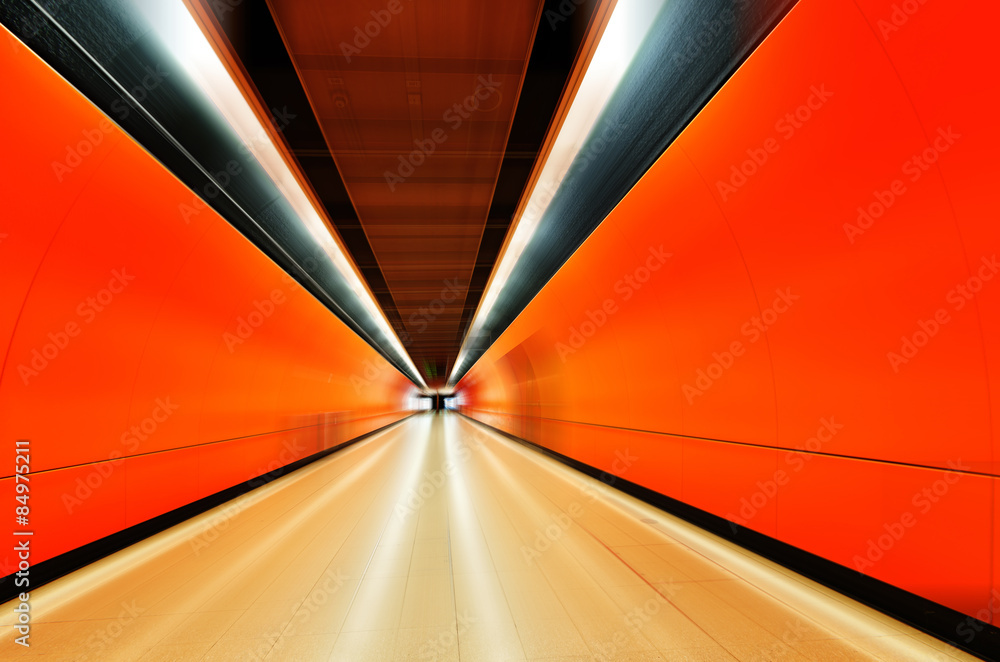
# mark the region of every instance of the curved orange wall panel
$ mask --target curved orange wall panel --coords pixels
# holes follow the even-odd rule
[[[0,35],[0,66],[8,90],[16,90],[21,103],[3,105],[0,121],[5,128],[1,178],[5,208],[0,234],[0,341],[5,352],[0,390],[0,429],[7,451],[0,468],[5,503],[13,503],[14,439],[30,439],[30,528],[35,531],[31,560],[34,564],[405,417],[412,384],[218,215],[207,209],[185,221],[180,205],[192,203],[193,194],[32,53],[5,32]],[[14,570],[6,551],[1,576]]]
[[[976,3],[802,0],[458,385],[465,412],[493,426],[968,614],[1000,623],[988,608],[995,580],[997,410],[991,399],[1000,389],[1000,204],[995,194],[1000,175],[992,28],[1000,18],[996,5]]]

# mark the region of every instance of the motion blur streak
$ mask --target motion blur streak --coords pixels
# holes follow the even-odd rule
[[[261,659],[310,659],[332,649],[332,659],[532,659],[563,654],[602,660],[631,659],[670,653],[707,660],[761,650],[792,658],[819,650],[851,660],[912,659],[949,661],[971,659],[933,639],[775,566],[454,414],[424,413],[250,494],[35,591],[36,654],[74,651],[77,659],[132,660],[147,654],[152,658]],[[0,645],[12,634],[5,626]]]
[[[3,406],[0,433],[4,439],[31,439],[32,522],[59,535],[36,537],[31,562],[40,562],[406,417],[413,384],[208,207],[186,224],[178,209],[192,194],[26,48],[3,31],[0,68],[35,105],[28,114],[9,104],[0,111],[0,122],[18,129],[5,134],[3,186],[10,218],[30,219],[8,230],[0,263],[0,344],[5,352],[0,395]],[[13,503],[13,463],[0,465],[0,492]],[[17,567],[9,528],[3,532],[5,567]]]
[[[970,615],[996,619],[997,427],[994,398],[1000,387],[1000,288],[993,279],[1000,250],[1000,209],[992,192],[1000,176],[994,90],[988,87],[990,26],[998,8],[926,2],[915,15],[897,13],[894,2],[857,3],[800,2],[457,386],[463,413],[546,448]],[[623,467],[624,450],[642,460]]]
[[[78,659],[507,660],[965,660],[969,654],[1000,662],[1000,414],[1000,134],[995,35],[1000,3],[935,0],[447,0],[0,0],[0,69],[10,102],[0,105],[0,353],[0,498],[7,523],[0,540],[0,655]],[[205,97],[185,72],[210,47],[218,60]],[[339,272],[315,241],[338,251]]]

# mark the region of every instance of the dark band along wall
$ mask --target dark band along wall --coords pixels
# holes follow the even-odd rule
[[[4,209],[0,226],[0,343],[5,353],[0,390],[0,434],[8,451],[0,467],[0,496],[14,505],[14,439],[30,441],[30,527],[38,532],[31,540],[32,565],[406,417],[412,383],[258,250],[9,33],[0,34],[0,67],[6,89],[18,91],[0,110],[4,133],[0,177]],[[8,530],[0,577],[17,569]]]
[[[465,414],[576,460],[971,616],[995,623],[996,479],[996,398],[1000,365],[1000,216],[996,197],[998,140],[992,27],[1000,17],[996,7],[982,3],[802,0],[457,386]]]

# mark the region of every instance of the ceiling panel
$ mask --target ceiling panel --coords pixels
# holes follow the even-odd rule
[[[442,384],[458,353],[469,285],[473,277],[541,6],[541,0],[512,0],[506,3],[484,3],[477,0],[442,0],[432,3],[324,2],[320,0],[284,0],[270,3],[271,12],[348,193],[391,299],[381,298],[391,320],[396,315],[413,360],[431,385]]]

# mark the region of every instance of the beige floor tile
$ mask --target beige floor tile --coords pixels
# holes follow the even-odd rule
[[[565,619],[569,617],[562,603],[554,590],[543,584],[528,584],[508,590],[507,595],[512,615],[516,622],[529,621],[540,621],[558,619]]]
[[[396,630],[369,630],[357,632],[343,632],[337,639],[329,659],[338,662],[391,662],[394,658],[395,638]]]
[[[772,641],[749,644],[726,644],[725,647],[728,652],[742,662],[774,662],[778,661],[785,662],[806,662],[808,659],[792,647],[776,639]]]
[[[792,647],[805,658],[818,662],[877,662],[880,658],[860,643],[843,639],[834,639],[830,640],[804,641],[793,643]]]
[[[453,622],[449,627],[429,627],[406,629],[400,629],[397,633],[393,659],[402,662],[429,662],[433,660],[440,662],[459,662],[459,639],[456,626]]]
[[[664,662],[734,662],[738,659],[733,657],[730,653],[720,646],[712,646],[714,647],[692,648],[687,648],[661,652]]]
[[[399,624],[399,628],[443,627],[455,621],[455,600],[452,579],[449,575],[418,575],[408,577]]]
[[[518,632],[526,656],[530,659],[541,657],[552,657],[586,655],[590,650],[573,621],[567,618],[532,622],[521,622],[518,626]]]
[[[459,646],[460,660],[475,660],[479,662],[503,662],[509,660],[525,660],[525,653],[517,630],[512,623],[500,624],[495,623],[473,624],[459,632]]]
[[[231,662],[235,660],[261,660],[265,658],[276,642],[276,639],[264,638],[256,638],[252,639],[232,640],[221,640],[216,642],[206,653],[202,659],[206,662]]]
[[[237,611],[208,612],[193,614],[187,617],[159,641],[156,645],[183,644],[193,644],[218,641],[234,623],[242,617],[245,611]]]
[[[201,643],[199,644],[185,644],[154,646],[138,658],[138,662],[195,662],[202,659],[213,644],[207,643]]]
[[[304,660],[327,660],[332,654],[338,634],[316,634],[315,635],[283,636],[278,638],[264,659],[268,662],[298,662]]]

